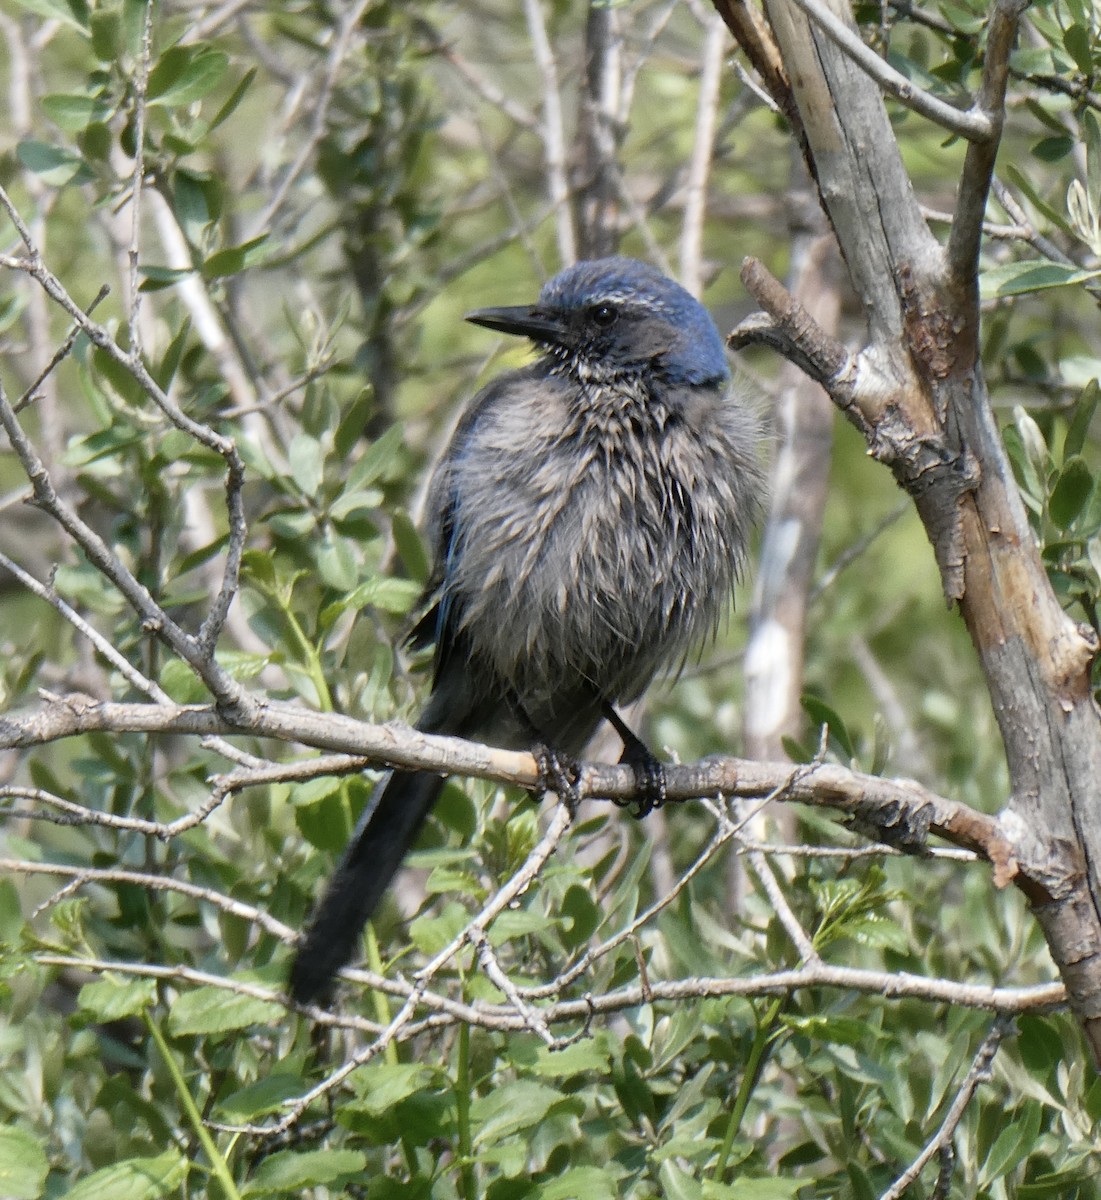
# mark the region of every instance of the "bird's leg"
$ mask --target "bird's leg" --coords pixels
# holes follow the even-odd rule
[[[582,799],[580,789],[581,772],[578,762],[574,758],[553,747],[531,719],[515,694],[511,698],[512,709],[532,739],[531,750],[539,771],[539,780],[535,790],[537,801],[541,802],[548,793],[554,793],[567,806],[572,820]]]
[[[664,766],[637,735],[630,729],[611,705],[605,701],[602,705],[602,712],[623,742],[624,749],[619,762],[632,767],[635,777],[637,794],[631,814],[638,820],[665,803],[667,796],[666,776]]]
[[[575,816],[581,800],[580,783],[580,769],[576,760],[540,740],[532,745],[531,751],[536,761],[540,776],[536,791],[539,802],[552,791],[568,808],[571,818]]]

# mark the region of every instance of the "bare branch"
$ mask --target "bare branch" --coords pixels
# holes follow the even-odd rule
[[[821,960],[811,940],[793,911],[764,853],[756,850],[748,850],[747,855],[754,873],[788,936],[798,951],[804,964],[812,964]]]
[[[269,229],[286,200],[292,186],[313,156],[326,131],[330,108],[337,79],[351,48],[352,37],[371,0],[356,0],[355,4],[343,10],[340,20],[333,34],[332,43],[319,89],[311,103],[313,118],[308,135],[291,165],[283,174],[266,206],[253,223],[252,230],[253,238]]]
[[[74,325],[59,348],[55,351],[50,360],[19,398],[13,405],[13,410],[17,413],[39,398],[42,385],[71,353],[81,331],[79,326]],[[103,285],[86,309],[89,316],[110,291],[109,286]]]
[[[577,243],[570,206],[564,116],[557,64],[545,24],[540,0],[525,0],[523,5],[536,65],[542,77],[543,91],[543,110],[542,133],[550,196],[554,206],[559,259],[566,266],[577,259]]]
[[[152,34],[154,5],[146,4],[143,23],[141,48],[134,85],[134,108],[133,112],[135,148],[131,188],[131,233],[128,251],[129,275],[129,334],[131,353],[136,361],[142,357],[141,332],[139,322],[142,296],[139,284],[141,222],[145,167],[145,146],[146,94],[152,51]]]
[[[186,30],[179,43],[185,45],[206,41],[224,25],[239,16],[254,0],[224,0],[211,11],[207,12]]]
[[[97,868],[57,863],[47,863],[5,858],[0,858],[0,870],[18,874],[58,876],[76,881],[79,886],[87,884],[129,884],[155,891],[170,892],[212,905],[229,914],[251,922],[270,934],[285,942],[291,942],[297,936],[295,932],[263,910],[244,903],[211,889],[161,875],[118,868]]]
[[[90,641],[98,652],[136,689],[159,703],[171,703],[170,699],[156,683],[149,679],[136,668],[115,648],[113,644],[86,621],[59,595],[51,584],[43,584],[5,554],[0,551],[0,563],[32,593],[49,604],[80,633]]]
[[[702,56],[693,147],[688,169],[680,245],[680,279],[685,288],[697,296],[702,290],[702,242],[707,199],[707,185],[713,158],[723,61],[728,39],[725,23],[717,13],[712,13],[707,22]]]
[[[988,25],[981,86],[976,105],[990,127],[986,137],[971,139],[964,161],[957,192],[956,214],[948,238],[947,259],[951,280],[959,289],[971,292],[976,288],[979,256],[986,206],[1002,131],[1009,58],[1015,41],[1019,21],[1029,0],[996,0]],[[802,4],[810,0],[795,0]]]
[[[992,189],[998,202],[1021,231],[1020,236],[1042,255],[1065,266],[1075,266],[1079,265],[1049,239],[1040,234],[1034,228],[1029,220],[1027,212],[1007,186],[995,176],[992,180]],[[987,229],[988,236],[998,236],[997,232]]]
[[[715,6],[760,78],[774,106],[790,120],[794,131],[800,136],[800,122],[789,79],[776,42],[757,7],[746,0],[714,0]]]
[[[520,104],[510,95],[479,72],[446,41],[435,28],[426,23],[422,27],[434,51],[450,64],[465,83],[469,85],[482,100],[501,111],[515,126],[533,132],[538,132],[538,122],[531,112]]]
[[[995,1021],[976,1052],[969,1071],[935,1135],[929,1141],[915,1160],[881,1196],[879,1200],[900,1200],[907,1190],[918,1178],[923,1168],[936,1155],[950,1149],[952,1139],[980,1085],[992,1078],[993,1060],[1003,1039],[1012,1029],[1012,1021],[1005,1016]]]
[[[56,492],[49,474],[21,427],[0,381],[0,421],[32,486],[36,503],[59,523],[80,546],[91,562],[117,589],[141,618],[147,630],[160,638],[191,667],[223,704],[249,704],[246,692],[214,661],[212,651],[186,633],[168,616],[146,588],[111,550],[103,540]],[[236,490],[238,506],[243,466],[235,450],[226,454],[232,470],[230,481]],[[242,527],[239,536],[238,559],[245,535]]]
[[[183,705],[100,703],[87,696],[50,698],[35,712],[0,714],[0,749],[34,745],[92,731],[210,734],[246,733],[372,759],[375,764],[484,778],[532,789],[540,785],[541,774],[531,753],[491,748],[457,738],[424,734],[401,725],[370,725],[339,714],[314,712],[274,701],[235,711],[231,720],[219,708]],[[668,800],[678,802],[719,795],[799,801],[834,808],[880,831],[883,841],[920,853],[929,832],[981,854],[993,864],[1000,885],[1014,880],[1019,867],[1011,845],[996,819],[928,791],[913,781],[867,776],[827,762],[798,765],[753,762],[731,758],[711,758],[695,764],[666,766]],[[638,783],[630,766],[584,763],[578,785],[581,796],[626,802],[636,797]]]

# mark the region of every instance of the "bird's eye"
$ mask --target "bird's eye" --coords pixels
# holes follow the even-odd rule
[[[594,323],[600,327],[607,328],[611,326],[616,320],[618,316],[618,310],[613,306],[609,304],[599,304],[592,307],[589,312],[589,316]]]

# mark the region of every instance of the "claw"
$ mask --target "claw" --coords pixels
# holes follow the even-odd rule
[[[633,733],[610,704],[604,704],[604,714],[623,742],[624,748],[619,763],[633,767],[636,785],[636,798],[621,805],[625,807],[631,806],[632,815],[637,819],[642,819],[655,809],[661,807],[667,800],[667,784],[664,766],[637,735]]]
[[[576,760],[540,742],[533,746],[532,751],[537,763],[540,778],[537,787],[537,795],[540,801],[549,793],[554,793],[569,810],[572,819],[582,799],[580,788],[581,771]]]
[[[667,798],[667,785],[664,765],[640,742],[626,746],[619,763],[632,766],[635,777],[637,795],[631,803],[631,815],[636,819],[642,819],[664,804]]]

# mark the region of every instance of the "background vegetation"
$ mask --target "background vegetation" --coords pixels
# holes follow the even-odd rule
[[[291,943],[370,789],[371,775],[304,726],[275,737],[231,733],[234,693],[373,723],[412,716],[426,680],[401,646],[427,565],[415,528],[420,479],[467,396],[526,351],[461,322],[473,306],[523,302],[569,258],[616,249],[655,261],[699,291],[725,331],[753,309],[736,270],[747,253],[792,279],[818,229],[788,128],[706,4],[221,3],[19,0],[4,11],[0,180],[10,201],[1,236],[0,383],[56,490],[56,505],[30,504],[26,457],[0,444],[0,690],[13,721],[51,704],[193,705],[226,721],[148,730],[111,709],[99,725],[24,746],[5,718],[0,791],[0,1194],[19,1198],[289,1195],[716,1198],[1099,1197],[1101,1093],[1076,1023],[1057,1008],[1057,974],[1023,897],[964,849],[906,858],[814,806],[775,826],[779,807],[718,799],[674,806],[641,823],[591,800],[573,828],[514,789],[457,779],[365,947],[366,971],[343,986],[331,1015],[294,1013],[281,995]],[[1052,582],[1074,618],[1098,629],[1101,511],[1093,415],[1099,362],[1094,270],[1101,254],[1100,27],[1090,4],[1060,0],[1032,7],[1013,56],[1007,124],[984,258],[983,364]],[[815,454],[830,479],[808,587],[803,709],[784,724],[785,752],[920,783],[990,814],[1005,805],[1010,783],[983,679],[912,507],[842,422]],[[675,684],[654,688],[637,720],[680,761],[740,750],[746,612],[762,617],[749,580],[729,629]],[[978,86],[987,6],[948,1],[858,7],[863,37],[924,89],[960,104]],[[899,144],[934,229],[952,207],[963,142],[895,107]],[[94,554],[94,538],[184,634],[218,633],[216,658],[171,641]],[[788,388],[769,354],[741,355],[742,384],[770,411]],[[864,322],[835,267],[840,337],[860,339]],[[844,978],[784,976],[812,959],[853,973]],[[210,618],[219,592],[237,595],[224,620]]]

